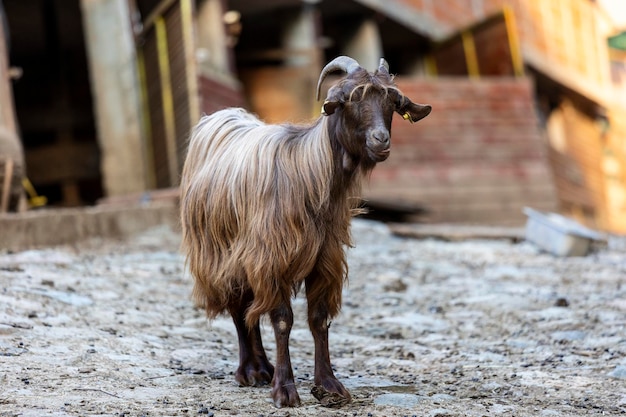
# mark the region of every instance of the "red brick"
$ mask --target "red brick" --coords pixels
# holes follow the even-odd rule
[[[489,221],[490,217],[479,212],[487,205],[492,209],[512,210],[510,219],[519,220],[522,206],[542,201],[542,209],[556,207],[556,199],[547,158],[547,152],[534,110],[532,84],[529,79],[509,78],[488,78],[477,80],[458,78],[423,79],[398,77],[396,81],[403,92],[416,101],[433,105],[432,115],[412,126],[397,115],[392,126],[392,152],[389,160],[377,166],[372,175],[365,197],[379,199],[400,200],[421,205],[434,210],[437,221]],[[466,213],[458,210],[462,201],[466,206]],[[474,191],[468,194],[468,186]],[[499,219],[507,219],[504,213]]]

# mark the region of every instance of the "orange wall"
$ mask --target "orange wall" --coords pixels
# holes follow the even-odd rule
[[[506,0],[482,0],[478,1],[466,0],[398,0],[399,3],[403,3],[431,16],[451,34],[455,32],[459,29],[470,25],[500,11]]]
[[[564,77],[570,80],[591,84],[590,89],[597,85],[606,87],[610,81],[610,70],[606,37],[609,33],[605,16],[591,0],[396,0],[416,9],[434,19],[451,35],[503,10],[506,5],[513,10],[522,49],[526,62],[556,66],[561,67],[555,72],[557,76],[565,71]]]

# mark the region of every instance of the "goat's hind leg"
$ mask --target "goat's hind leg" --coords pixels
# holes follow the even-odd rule
[[[246,326],[245,319],[245,313],[253,298],[252,291],[245,293],[243,297],[235,303],[231,304],[229,311],[232,317],[237,331],[239,344],[239,359],[240,363],[234,377],[241,386],[262,386],[270,383],[274,374],[274,368],[267,358],[263,345],[261,337],[260,326],[258,322],[250,327]]]

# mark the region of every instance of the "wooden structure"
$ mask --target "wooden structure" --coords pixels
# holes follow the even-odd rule
[[[104,196],[117,196],[176,185],[184,154],[187,133],[202,111],[209,113],[224,106],[244,104],[239,84],[229,68],[219,71],[197,58],[197,52],[212,42],[218,44],[224,57],[228,54],[218,36],[194,31],[195,19],[214,19],[208,27],[217,28],[217,33],[223,33],[221,0],[175,0],[156,1],[148,0],[52,0],[33,4],[21,2],[5,2],[10,36],[10,63],[21,69],[24,75],[16,84],[13,94],[0,85],[0,108],[4,113],[11,109],[5,105],[15,97],[17,120],[25,149],[29,178],[40,193],[46,195],[51,205],[72,206],[94,203]],[[212,58],[220,53],[213,45]],[[228,59],[222,59],[222,64],[228,67]]]
[[[78,1],[64,2],[62,8],[55,2],[28,2],[4,1],[8,31],[8,53],[10,65],[20,71],[23,76],[13,82],[12,98],[1,97],[0,107],[6,109],[7,103],[15,103],[16,130],[23,144],[28,177],[39,192],[49,197],[52,202],[65,205],[76,205],[94,201],[102,192],[99,164],[100,155],[93,115],[84,40],[82,35],[81,16]],[[34,197],[34,189],[28,188]]]
[[[197,89],[191,40],[192,8],[190,0],[162,2],[152,10],[140,8],[142,30],[139,34],[139,70],[143,88],[145,125],[151,139],[149,143],[149,162],[155,177],[150,179],[150,186],[159,188],[177,184],[185,149],[181,139],[187,135],[194,121],[198,119]]]
[[[144,125],[146,161],[148,176],[148,189],[177,186],[185,155],[188,134],[199,118],[201,113],[210,113],[223,107],[244,105],[238,81],[232,76],[227,52],[222,43],[227,41],[222,20],[223,11],[220,1],[208,0],[196,4],[191,0],[166,0],[158,2],[137,1],[140,31],[136,34],[138,61],[138,70],[140,82]],[[194,39],[194,24],[198,31]],[[197,19],[202,20],[202,24],[196,24]],[[200,51],[210,56],[203,57]]]
[[[524,68],[515,23],[515,17],[511,7],[505,7],[503,10],[476,24],[462,29],[455,34],[434,43],[430,53],[426,57],[426,73],[431,76],[449,75],[464,76],[474,79],[493,76],[524,76]]]

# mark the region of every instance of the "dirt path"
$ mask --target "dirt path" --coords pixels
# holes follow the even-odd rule
[[[209,323],[189,302],[191,283],[178,250],[179,235],[161,227],[127,241],[95,241],[73,246],[0,255],[0,416],[193,416],[197,415],[296,416],[551,416],[620,415],[626,412],[626,252],[606,249],[583,258],[559,259],[538,252],[530,245],[488,240],[452,243],[394,238],[383,225],[357,220],[353,229],[357,247],[349,251],[351,283],[345,292],[343,311],[331,326],[331,353],[338,376],[353,394],[354,403],[338,410],[321,408],[310,393],[313,366],[312,343],[306,324],[303,299],[295,300],[296,321],[292,336],[292,357],[303,407],[279,411],[271,405],[268,388],[239,388],[232,378],[238,356],[232,322],[224,317]],[[266,325],[265,341],[270,357],[274,356],[272,333]]]

